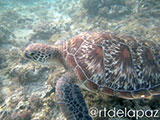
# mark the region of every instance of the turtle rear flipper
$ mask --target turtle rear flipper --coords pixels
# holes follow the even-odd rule
[[[62,77],[57,81],[56,88],[56,98],[61,110],[66,118],[68,119],[66,120],[91,120],[93,119],[89,116],[87,106],[84,99],[80,89],[77,85],[71,82],[71,77],[68,75],[66,75]]]

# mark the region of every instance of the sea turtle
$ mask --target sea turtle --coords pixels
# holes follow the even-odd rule
[[[53,64],[53,62],[57,61],[64,66],[67,71],[57,82],[56,87],[56,97],[60,107],[65,117],[69,120],[88,120],[92,119],[88,114],[88,110],[85,102],[83,96],[79,87],[85,88],[90,91],[101,92],[113,96],[115,96],[127,99],[150,98],[154,95],[160,94],[160,44],[148,40],[148,41],[140,39],[130,36],[122,35],[118,33],[108,32],[85,32],[59,45],[50,45],[38,43],[31,44],[24,50],[24,54],[27,58],[31,59],[36,62],[47,64]]]

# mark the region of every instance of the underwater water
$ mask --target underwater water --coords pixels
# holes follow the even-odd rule
[[[66,71],[62,65],[54,64],[51,66],[38,64],[24,57],[23,52],[27,45],[38,42],[40,43],[57,44],[66,41],[83,32],[90,31],[111,31],[122,34],[149,40],[154,42],[160,46],[160,0],[0,0],[0,120],[66,120],[58,105],[56,99],[55,91],[50,92],[55,86],[56,82]],[[160,120],[160,96],[155,96],[151,99],[143,99],[129,100],[111,96],[104,95],[100,93],[93,93],[82,89],[83,94],[88,108],[96,108],[100,111],[105,111],[104,107],[108,110],[132,110],[130,116],[117,116],[100,114],[93,116],[93,120],[148,120]],[[134,114],[135,110],[140,110],[139,114]],[[154,45],[150,47],[154,49]],[[160,47],[158,53],[160,55]],[[148,113],[144,114],[146,110]],[[81,118],[77,119],[81,120]]]

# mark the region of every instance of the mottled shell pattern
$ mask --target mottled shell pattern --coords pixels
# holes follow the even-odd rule
[[[109,95],[117,96],[123,98],[129,99],[142,98],[149,98],[153,95],[160,94],[160,44],[155,43],[152,41],[148,41],[139,39],[129,36],[122,35],[110,32],[100,33],[102,32],[87,32],[83,33],[67,42],[63,46],[63,56],[65,60],[71,67],[79,81],[82,86],[90,90],[95,91],[100,91]]]

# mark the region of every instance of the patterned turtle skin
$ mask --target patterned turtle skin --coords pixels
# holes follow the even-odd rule
[[[59,45],[50,45],[38,43],[32,44],[27,47],[24,52],[25,56],[37,62],[51,64],[56,61],[59,61],[59,63],[63,64],[67,72],[64,76],[57,81],[56,90],[57,100],[61,102],[60,106],[64,114],[68,120],[78,120],[78,117],[84,118],[84,120],[88,120],[91,119],[88,113],[87,108],[79,87],[81,87],[91,91],[104,93],[108,95],[115,96],[122,98],[129,99],[150,98],[154,95],[160,95],[160,44],[149,40],[144,40],[140,39],[130,36],[123,35],[118,33],[106,32],[85,32]],[[74,103],[73,104],[73,100],[77,105],[73,107]],[[76,109],[82,112],[75,112]],[[80,97],[77,97],[79,93]],[[66,102],[71,100],[72,102]],[[80,108],[83,107],[83,110]]]

